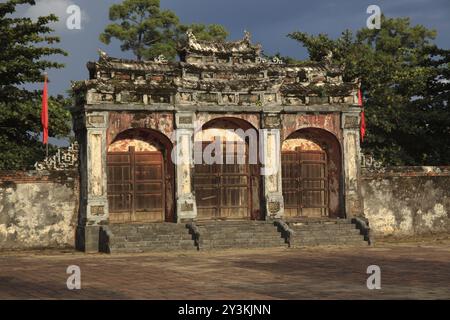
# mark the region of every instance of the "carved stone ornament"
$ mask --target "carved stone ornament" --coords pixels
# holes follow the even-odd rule
[[[158,55],[160,56],[154,58],[154,62],[161,63],[167,63],[168,61],[165,56],[161,54],[162,55]]]
[[[358,116],[347,116],[346,118],[345,116],[344,128],[347,129],[358,129],[360,125],[360,120]]]
[[[56,154],[50,157],[46,158],[41,162],[37,162],[34,166],[36,170],[41,171],[47,170],[50,171],[60,171],[76,169],[78,165],[79,146],[77,142],[72,144],[67,148],[59,148]]]
[[[274,58],[273,56],[272,63],[275,64],[282,64],[284,63],[282,59],[281,59],[276,56]]]
[[[193,204],[191,203],[184,202],[186,203],[181,204],[181,211],[184,212],[188,212],[193,211]]]
[[[264,127],[267,128],[280,128],[281,124],[281,119],[277,116],[266,116],[264,119]]]
[[[269,202],[268,205],[268,209],[271,214],[275,214],[280,211],[280,209],[281,207],[279,202]]]
[[[186,32],[186,36],[188,40],[189,45],[192,45],[197,43],[197,40],[191,29],[188,29]]]
[[[370,172],[385,172],[385,168],[382,162],[375,159],[372,155],[368,154],[365,154],[361,153],[361,167],[365,169]]]

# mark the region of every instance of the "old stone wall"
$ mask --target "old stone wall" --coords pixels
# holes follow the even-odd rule
[[[78,175],[75,171],[43,172],[29,171],[31,172],[0,172],[0,250],[11,249],[56,248],[73,247],[75,243],[75,232],[78,216],[79,192]],[[375,237],[393,236],[398,237],[406,237],[440,233],[450,233],[450,167],[398,167],[374,172],[364,170],[362,177],[362,189],[364,197],[364,212],[370,223],[371,229]]]
[[[56,248],[73,247],[75,243],[74,237],[77,223],[79,195],[78,176],[76,172],[68,171],[42,173],[42,172],[31,171],[29,172],[0,172],[0,250],[42,248]]]
[[[398,237],[407,237],[441,233],[450,233],[450,167],[397,167],[375,172],[364,171],[362,187],[363,191],[365,216],[369,219],[371,229],[375,237],[393,236]]]

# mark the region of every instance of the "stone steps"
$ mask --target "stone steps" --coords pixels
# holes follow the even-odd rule
[[[158,223],[153,224],[131,225],[111,225],[110,230],[109,249],[111,253],[133,253],[157,251],[196,250],[195,242],[184,224]]]
[[[117,236],[115,235],[113,239],[114,242],[126,242],[149,241],[153,241],[170,242],[186,240],[192,240],[192,236],[188,234],[178,235],[180,234],[172,235],[157,235],[153,234],[149,235],[145,234],[137,234],[135,235],[123,235]]]
[[[261,221],[242,221],[234,222],[222,221],[220,222],[201,223],[197,224],[200,235],[200,248],[204,250],[234,248],[251,248],[274,247],[286,247],[287,245],[281,235],[276,226],[272,223]]]
[[[301,222],[297,221],[288,221],[287,223],[294,232],[294,235],[291,239],[291,246],[294,247],[328,245],[340,245],[363,246],[367,246],[369,243],[364,240],[364,236],[360,234],[360,230],[357,229],[355,224],[352,224],[350,220],[344,219],[329,221],[305,221]]]
[[[159,223],[152,224],[110,225],[109,249],[110,253],[127,253],[159,251],[191,251],[198,249],[189,228],[183,224]],[[288,245],[283,233],[273,222],[259,221],[216,221],[206,222],[202,221],[195,224],[200,236],[199,246],[200,250],[243,248],[254,248],[287,247]],[[318,220],[286,221],[288,227],[295,232],[290,241],[291,247],[297,247],[327,245],[340,245],[363,246],[368,244],[355,225],[349,220],[343,219],[339,220]]]

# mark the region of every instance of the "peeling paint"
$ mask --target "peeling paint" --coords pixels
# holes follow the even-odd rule
[[[392,168],[384,174],[370,175],[363,177],[363,190],[365,214],[369,221],[373,233],[378,236],[410,236],[434,233],[450,232],[450,191],[448,187],[450,183],[450,176],[446,174],[439,174],[435,168],[426,167],[428,172],[434,172],[434,176],[418,175],[412,175],[406,168],[398,169],[396,173]]]
[[[77,214],[78,192],[75,187],[58,183],[50,182],[43,183],[38,181],[33,182],[15,184],[15,188],[0,188],[0,249],[15,249],[53,247],[73,247],[74,243],[74,236],[77,219]]]

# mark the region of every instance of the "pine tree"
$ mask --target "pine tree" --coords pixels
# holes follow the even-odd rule
[[[14,16],[17,6],[22,4],[35,5],[35,0],[9,0],[4,3],[0,3],[0,151],[0,170],[29,169],[36,161],[44,159],[45,149],[39,139],[39,133],[41,129],[40,117],[41,107],[41,92],[27,90],[22,86],[31,83],[40,83],[44,81],[43,74],[46,70],[53,68],[63,68],[62,64],[50,61],[44,58],[53,55],[67,55],[64,51],[51,45],[59,42],[59,38],[51,35],[52,30],[47,24],[57,21],[56,15],[40,17],[35,22],[28,18]],[[70,114],[64,107],[69,102],[61,96],[49,100],[50,135],[55,137],[66,136],[70,131]]]
[[[223,26],[215,24],[209,25],[200,24],[184,25],[180,24],[179,19],[175,13],[169,10],[161,10],[159,0],[125,0],[121,3],[112,5],[109,11],[109,18],[116,23],[108,25],[104,31],[100,36],[100,40],[106,44],[110,44],[112,39],[118,39],[121,43],[121,49],[124,51],[132,51],[138,60],[146,59],[148,60],[163,55],[169,59],[175,59],[177,52],[177,47],[178,43],[184,41],[184,33],[190,28],[199,40],[210,40],[221,41],[225,40],[228,35],[227,31]]]

